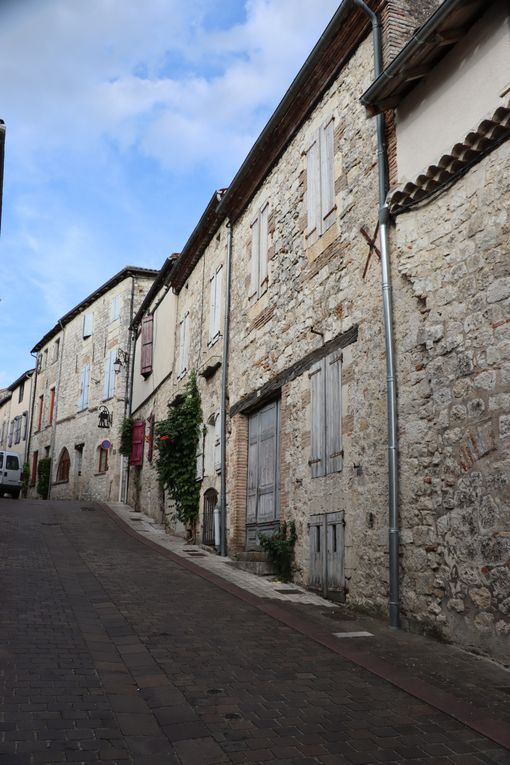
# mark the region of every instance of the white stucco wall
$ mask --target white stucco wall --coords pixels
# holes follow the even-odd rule
[[[510,9],[507,0],[497,0],[454,48],[401,103],[397,110],[397,154],[399,183],[412,180],[430,165],[436,163],[443,154],[447,153],[487,116],[509,99],[510,77]]]

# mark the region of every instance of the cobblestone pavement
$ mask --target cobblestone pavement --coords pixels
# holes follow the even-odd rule
[[[17,765],[70,762],[202,765],[217,763],[323,763],[327,765],[412,762],[432,765],[489,763],[510,764],[509,751],[333,651],[257,607],[127,535],[100,507],[75,503],[27,502],[0,501],[2,610],[0,652],[1,699],[0,764]]]

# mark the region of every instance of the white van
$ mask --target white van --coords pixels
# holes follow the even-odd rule
[[[22,466],[20,456],[14,452],[0,451],[0,495],[9,494],[15,498],[19,497],[21,489],[21,482]]]

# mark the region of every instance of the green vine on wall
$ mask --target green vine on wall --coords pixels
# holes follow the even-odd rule
[[[49,458],[42,458],[38,464],[38,474],[37,491],[43,500],[48,498],[51,472],[51,459]]]
[[[167,419],[157,423],[155,444],[158,452],[156,464],[159,482],[175,503],[175,517],[184,524],[189,531],[193,533],[199,511],[200,485],[196,478],[196,456],[201,430],[202,419],[201,402],[194,370],[191,374],[183,396],[169,406]]]
[[[290,581],[294,559],[294,550],[297,537],[295,524],[292,520],[288,525],[284,520],[272,535],[267,535],[259,532],[258,537],[261,546],[268,556],[269,561],[273,564],[279,577],[284,581]]]
[[[122,455],[127,456],[131,455],[132,444],[133,422],[133,418],[127,417],[123,419],[121,424],[119,434],[120,438],[120,442],[119,451]]]

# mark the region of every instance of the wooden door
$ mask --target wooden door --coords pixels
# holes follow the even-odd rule
[[[277,525],[279,516],[278,497],[278,478],[279,468],[278,464],[279,440],[279,402],[275,400],[250,416],[249,423],[247,509],[246,525],[247,543],[247,549],[254,549],[259,546],[258,533],[271,533]]]

